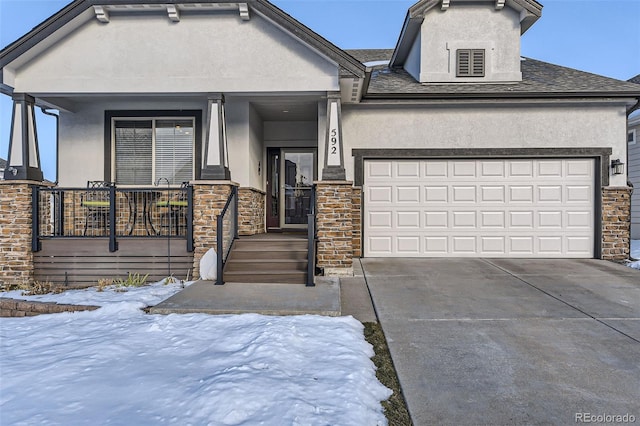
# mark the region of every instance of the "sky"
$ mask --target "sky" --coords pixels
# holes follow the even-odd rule
[[[2,297],[102,306],[99,310],[18,318],[0,318],[0,372],[0,425],[161,425],[279,425],[382,425],[386,422],[380,402],[392,393],[376,379],[372,347],[364,338],[363,325],[352,317],[232,315],[183,314],[177,315],[147,315],[140,308],[154,305],[182,289],[179,283],[165,285],[160,282],[145,287],[130,288],[124,293],[112,288],[101,291],[94,289],[66,291],[62,294],[25,297],[18,291],[0,293]]]
[[[521,55],[528,57],[622,80],[627,80],[640,73],[640,0],[540,0],[544,7],[541,18],[522,36]],[[272,0],[276,5],[342,49],[368,48],[391,48],[395,47],[407,10],[417,0]],[[67,4],[67,0],[0,0],[0,47],[4,48]],[[51,149],[55,144],[54,119],[38,113],[37,119],[42,164],[46,179],[55,180],[55,155]],[[0,157],[7,158],[10,128],[11,102],[7,96],[0,96]]]

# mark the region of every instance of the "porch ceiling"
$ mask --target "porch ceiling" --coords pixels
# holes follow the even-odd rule
[[[254,101],[250,101],[264,121],[313,121],[317,120],[318,114],[318,98],[312,99],[271,98]]]

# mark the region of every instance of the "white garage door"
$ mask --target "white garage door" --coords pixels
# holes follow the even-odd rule
[[[594,159],[506,159],[502,160],[379,160],[365,161],[364,256],[427,257],[576,257],[592,258],[594,253]]]

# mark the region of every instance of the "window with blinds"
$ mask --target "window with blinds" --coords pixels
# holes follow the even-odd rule
[[[456,75],[459,77],[483,77],[485,74],[485,49],[457,49],[457,62]]]
[[[114,124],[115,148],[115,171],[116,183],[122,185],[152,185],[160,179],[166,178],[172,186],[193,179],[194,119],[153,119],[149,120],[125,119],[115,119]]]

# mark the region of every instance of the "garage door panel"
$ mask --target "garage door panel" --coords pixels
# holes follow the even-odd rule
[[[449,198],[448,196],[449,188],[446,186],[440,186],[424,185],[425,201],[427,203],[448,203]]]
[[[417,255],[421,253],[420,246],[420,236],[400,236],[396,238],[397,251],[395,251],[399,254],[403,256],[410,255]]]
[[[561,230],[563,225],[562,220],[562,216],[563,216],[561,211],[538,211],[538,229],[549,229],[551,228]]]
[[[593,164],[591,160],[566,160],[566,178],[586,178],[593,177],[594,170],[593,168]]]
[[[425,228],[447,228],[449,223],[448,218],[449,213],[446,211],[424,211],[425,219]]]
[[[506,198],[506,187],[503,185],[480,185],[480,196],[479,201],[482,203],[504,203]]]
[[[371,255],[393,255],[392,244],[393,238],[390,234],[386,236],[371,236],[367,237],[366,247]]]
[[[464,179],[476,177],[476,173],[477,163],[474,161],[451,161],[451,178],[456,179],[464,178]]]
[[[453,229],[467,228],[477,228],[476,215],[476,211],[453,211],[452,214],[452,219]]]
[[[448,247],[448,236],[424,236],[425,254],[430,255],[448,255],[449,252]]]
[[[513,185],[509,187],[509,203],[525,203],[529,204],[533,203],[534,199],[534,190],[533,186],[529,185]]]
[[[537,188],[538,199],[537,199],[539,203],[558,203],[558,204],[563,202],[562,195],[563,191],[561,185],[538,185]]]
[[[480,255],[506,255],[506,237],[502,236],[493,236],[489,237],[480,237]]]
[[[392,161],[376,161],[374,162],[367,162],[365,166],[367,179],[369,181],[382,178],[386,178],[387,179],[392,177]]]
[[[510,227],[516,229],[534,229],[534,212],[530,210],[526,211],[509,211],[510,219]]]
[[[518,178],[533,178],[533,161],[529,160],[521,161],[512,161],[514,160],[508,162],[507,168],[509,172],[507,177]]]
[[[368,223],[371,228],[373,228],[389,230],[393,229],[392,216],[393,213],[390,211],[368,211],[367,214]]]
[[[538,248],[537,252],[542,255],[554,255],[554,256],[562,254],[562,236],[539,236],[537,240],[538,244]]]
[[[476,187],[468,185],[452,185],[452,195],[451,199],[452,203],[476,203]]]
[[[416,204],[420,203],[420,186],[406,186],[402,185],[396,187],[396,201],[399,203],[411,203]]]
[[[371,186],[366,189],[367,194],[367,199],[369,203],[389,203],[393,202],[392,195],[393,190],[391,186]]]
[[[481,219],[480,223],[482,228],[495,228],[503,230],[506,228],[506,213],[503,211],[481,211],[480,214]]]
[[[480,177],[485,178],[496,178],[505,176],[505,165],[506,167],[505,161],[480,161]]]
[[[439,177],[444,178],[448,177],[448,161],[430,161],[428,162],[423,162],[424,176],[428,178],[435,178]]]
[[[566,197],[567,203],[580,203],[591,204],[593,199],[593,195],[594,191],[592,186],[584,185],[566,185]]]
[[[412,162],[414,161],[407,161],[403,162],[395,162],[396,170],[395,176],[401,179],[411,178],[416,179],[420,177],[420,162],[418,161]]]
[[[563,160],[539,160],[536,162],[537,166],[537,177],[543,177],[563,178]]]
[[[396,213],[396,223],[397,228],[409,229],[413,229],[417,230],[421,227],[420,222],[421,211],[401,211]]]
[[[591,227],[593,223],[593,219],[592,215],[590,211],[568,211],[565,213],[566,217],[566,227],[570,229],[573,228],[581,228],[586,229]]]
[[[476,237],[472,236],[452,236],[452,254],[472,254],[477,252],[476,243]]]
[[[567,236],[566,239],[567,252],[573,255],[578,256],[590,256],[593,245],[593,239],[589,237],[579,236]]]
[[[378,161],[365,162],[364,256],[399,256],[532,257],[593,257],[594,239],[595,161],[590,159],[563,159],[537,160],[531,159],[493,160],[406,160],[383,161],[377,168],[369,165]]]

